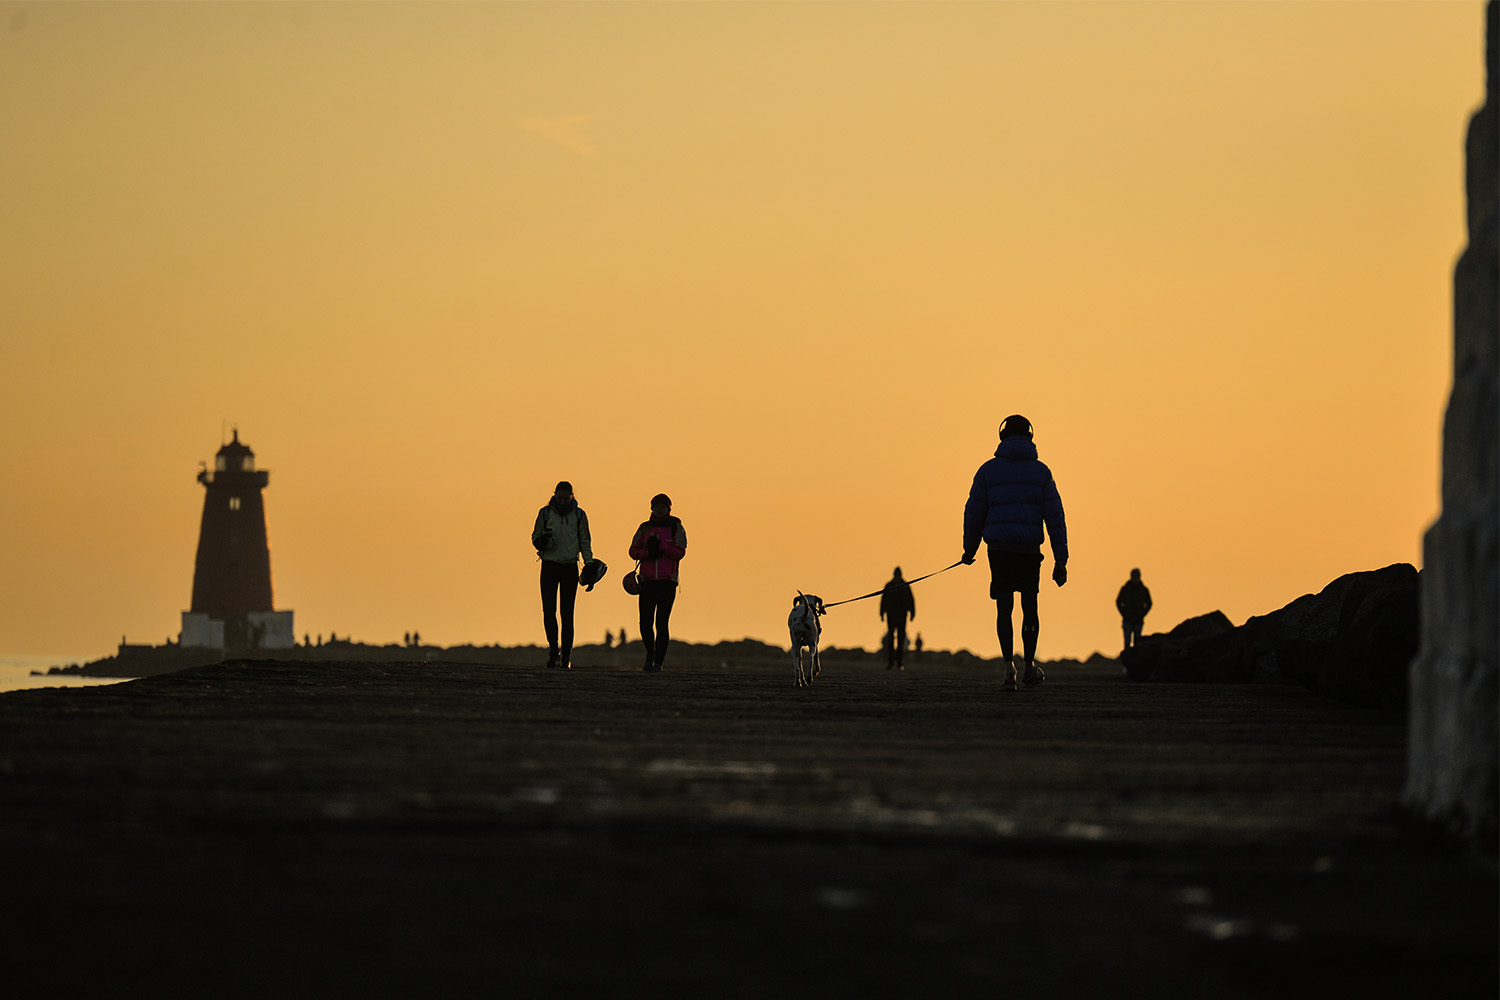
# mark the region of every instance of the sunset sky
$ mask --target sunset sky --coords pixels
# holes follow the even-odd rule
[[[1136,566],[1156,598],[1148,633],[1218,608],[1239,624],[1351,571],[1420,560],[1420,535],[1438,512],[1439,435],[1451,369],[1451,269],[1463,245],[1463,137],[1482,94],[1482,3],[1402,3],[0,3],[0,651],[102,657],[120,640],[162,642],[188,607],[203,490],[193,478],[235,426],[271,475],[266,497],[277,607],[295,610],[297,631],[390,643],[412,628],[439,644],[543,642],[530,525],[558,479],[572,480],[611,575],[579,604],[579,641],[635,626],[635,604],[619,587],[630,537],[656,491],[669,492],[690,538],[672,632],[693,642],[752,637],[784,644],[787,606],[798,589],[838,601],[955,561],[967,488],[1007,413],[1029,415],[1068,512],[1071,582],[1041,594],[1043,659],[1119,650],[1114,594]],[[929,646],[998,655],[983,560],[916,586],[917,629]],[[873,600],[831,611],[824,642],[875,648],[881,635]]]

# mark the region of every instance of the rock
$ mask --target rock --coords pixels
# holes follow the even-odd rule
[[[1466,147],[1469,245],[1457,264],[1454,280],[1453,385],[1443,427],[1442,513],[1424,537],[1423,629],[1419,657],[1412,666],[1407,782],[1402,802],[1418,816],[1447,824],[1460,836],[1495,850],[1500,802],[1500,687],[1497,648],[1500,643],[1500,504],[1497,500],[1500,456],[1500,212],[1500,173],[1496,91],[1500,57],[1495,1],[1486,7],[1487,86],[1484,104],[1471,120]]]
[[[1418,649],[1420,629],[1419,574],[1410,565],[1400,564],[1357,579],[1344,598],[1339,627],[1332,649],[1325,655],[1310,687],[1348,702],[1392,709],[1404,708],[1408,697],[1408,672]]]
[[[1138,644],[1122,654],[1121,661],[1130,680],[1140,681],[1182,681],[1203,680],[1197,668],[1199,644],[1234,630],[1233,623],[1220,611],[1216,610],[1211,613],[1186,620],[1165,634],[1158,633],[1143,637]]]
[[[1335,580],[1316,595],[1306,595],[1276,612],[1249,620],[1244,627],[1252,654],[1272,680],[1295,682],[1321,694],[1372,707],[1398,707],[1406,705],[1405,672],[1416,652],[1418,572],[1411,565],[1402,563],[1372,571],[1348,574]],[[1395,617],[1382,623],[1373,613],[1382,609]]]

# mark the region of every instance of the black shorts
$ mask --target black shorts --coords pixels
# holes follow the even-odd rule
[[[1043,558],[1042,552],[1020,553],[1001,550],[986,546],[991,570],[990,598],[994,600],[1011,593],[1039,593],[1040,568]]]

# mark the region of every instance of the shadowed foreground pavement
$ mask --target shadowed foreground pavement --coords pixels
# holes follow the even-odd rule
[[[1414,836],[1392,812],[1404,777],[1404,720],[1285,687],[1125,684],[1103,671],[1056,669],[1037,691],[1004,693],[985,667],[878,670],[827,667],[814,689],[795,690],[790,667],[671,664],[665,673],[461,664],[236,663],[110,686],[0,694],[0,860],[7,981],[36,989],[214,995],[400,994],[745,996],[960,995],[1062,997],[1086,988],[1101,996],[1496,996],[1497,886],[1495,867]]]

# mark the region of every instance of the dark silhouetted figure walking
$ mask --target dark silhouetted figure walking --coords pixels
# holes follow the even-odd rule
[[[1034,660],[1039,633],[1038,596],[1043,537],[1050,539],[1054,561],[1053,579],[1060,588],[1066,583],[1068,554],[1064,510],[1049,468],[1038,460],[1030,422],[1024,416],[1011,415],[1002,422],[995,456],[977,470],[964,511],[963,564],[973,564],[981,538],[986,543],[991,573],[990,597],[997,603],[997,634],[1008,671],[1002,689],[1013,690],[1018,685],[1011,616],[1016,592],[1021,595],[1024,671],[1019,684],[1029,688],[1041,683],[1046,677]]]
[[[671,515],[671,500],[666,494],[658,494],[650,500],[651,517],[637,528],[629,549],[630,557],[639,561],[639,626],[645,653],[644,671],[661,671],[670,639],[668,625],[677,590],[679,562],[685,555],[687,540],[681,520]]]
[[[913,658],[915,662],[921,662],[921,658],[924,646],[922,636],[918,632],[913,645]]]
[[[549,647],[548,668],[570,669],[574,632],[574,611],[579,580],[579,557],[589,563],[593,558],[587,514],[577,504],[570,482],[560,481],[550,502],[540,509],[535,522],[531,538],[541,560],[540,581],[545,631]]]
[[[914,598],[909,584],[903,579],[900,567],[895,567],[892,579],[884,587],[880,603],[880,617],[887,623],[884,644],[888,657],[887,669],[899,668],[904,670],[904,654],[906,643],[906,624],[908,617],[914,620],[915,614]]]
[[[1124,638],[1123,649],[1127,650],[1139,643],[1146,615],[1152,607],[1152,601],[1149,590],[1141,580],[1141,572],[1138,568],[1131,570],[1130,579],[1122,586],[1117,597],[1116,606],[1121,616]]]

